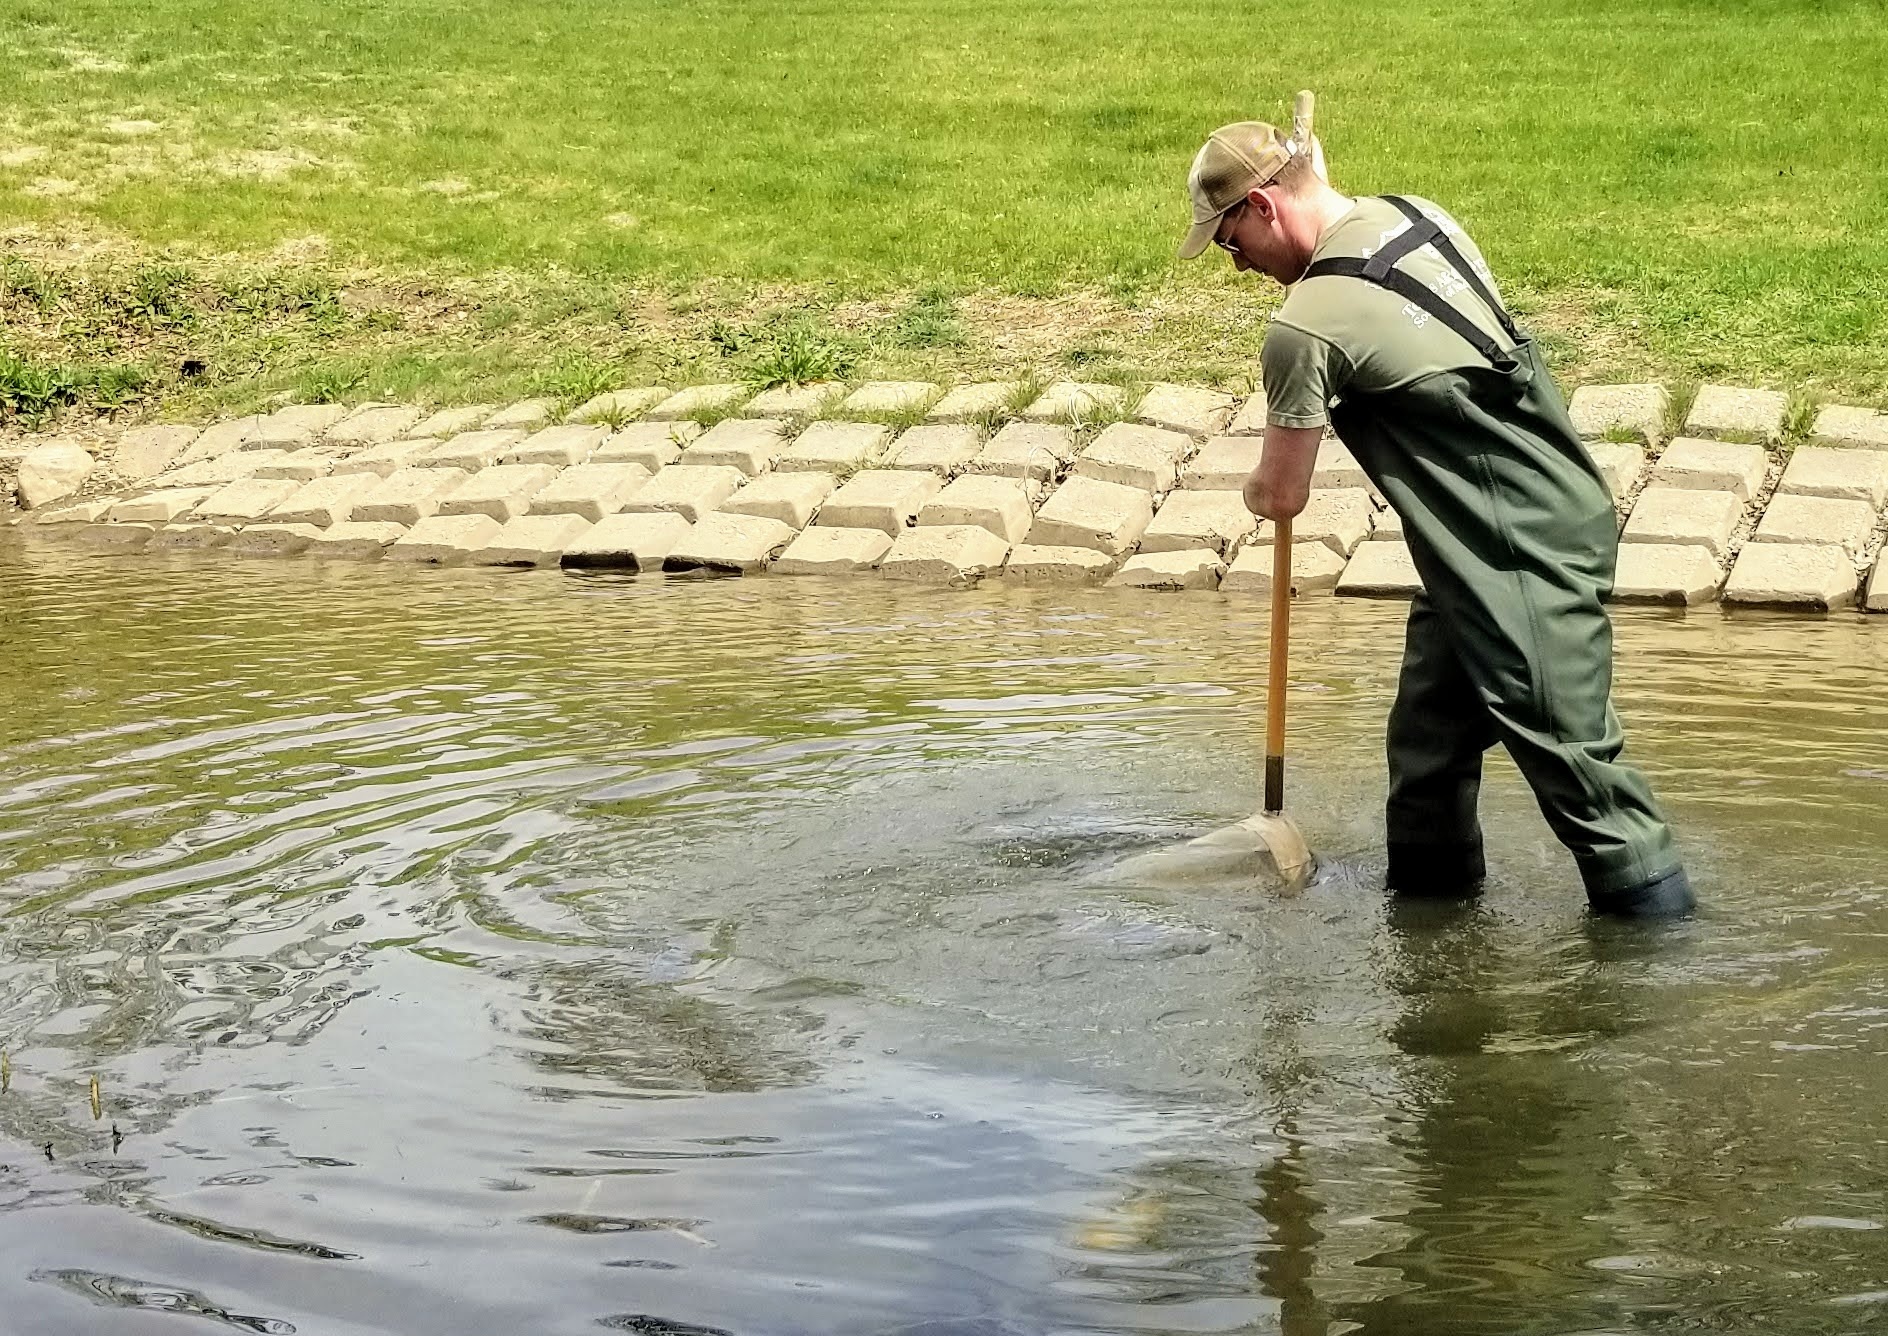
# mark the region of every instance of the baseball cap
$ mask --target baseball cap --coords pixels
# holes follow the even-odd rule
[[[1214,131],[1194,159],[1188,183],[1193,223],[1178,251],[1179,259],[1198,257],[1211,244],[1223,215],[1246,198],[1250,190],[1270,183],[1298,151],[1289,134],[1272,125],[1254,120],[1228,125]]]

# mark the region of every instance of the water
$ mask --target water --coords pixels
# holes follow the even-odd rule
[[[1634,746],[1677,821],[1706,912],[1664,930],[1589,921],[1573,871],[1504,761],[1486,786],[1493,884],[1479,907],[1431,912],[1386,907],[1380,885],[1381,731],[1399,652],[1400,605],[1312,600],[1298,611],[1289,800],[1327,868],[1295,899],[1212,886],[1144,890],[1108,884],[1110,863],[1253,809],[1264,672],[1262,610],[1209,597],[888,587],[872,581],[708,583],[84,555],[0,538],[5,706],[0,722],[0,1028],[0,1309],[7,1332],[844,1334],[1853,1332],[1888,1328],[1888,722],[1882,687],[1888,628],[1841,620],[1622,616],[1620,701]]]

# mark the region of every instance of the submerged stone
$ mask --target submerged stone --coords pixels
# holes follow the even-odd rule
[[[259,557],[284,557],[298,554],[307,549],[322,532],[319,528],[309,524],[268,522],[244,527],[228,545],[229,550],[237,555]]]
[[[793,541],[794,531],[783,522],[758,516],[717,513],[706,516],[675,544],[662,564],[665,571],[675,573],[702,571],[724,574],[749,574],[761,571]]]
[[[1204,548],[1138,554],[1129,558],[1107,582],[1109,587],[1126,587],[1161,590],[1210,590],[1218,587],[1226,568],[1217,552]]]
[[[147,524],[91,523],[78,529],[75,536],[80,545],[108,552],[129,552],[139,550],[148,544],[155,532],[155,526]]]
[[[570,543],[562,555],[561,564],[567,567],[601,567],[624,568],[637,571],[659,570],[664,560],[689,531],[690,522],[675,512],[619,513],[607,516]]]
[[[147,546],[147,550],[200,550],[226,546],[240,531],[233,525],[202,523],[172,523],[159,528],[152,536]]]
[[[1011,552],[1004,571],[1005,578],[1026,585],[1076,585],[1096,582],[1113,571],[1116,565],[1115,559],[1092,548],[1026,544],[1017,547]]]
[[[814,526],[797,536],[770,568],[774,573],[785,575],[836,575],[865,573],[876,569],[893,544],[892,536],[877,528],[845,528]]]
[[[1722,598],[1725,604],[1817,610],[1831,610],[1851,606],[1856,599],[1858,579],[1853,559],[1842,547],[1832,544],[1752,543],[1743,548],[1725,585]]]
[[[311,541],[309,551],[311,555],[322,558],[359,560],[379,558],[384,550],[407,533],[406,526],[388,522],[362,522],[342,521],[321,529]]]
[[[880,565],[881,572],[890,579],[960,584],[970,583],[1001,570],[1009,552],[1009,544],[983,527],[966,525],[913,528],[900,534]]]

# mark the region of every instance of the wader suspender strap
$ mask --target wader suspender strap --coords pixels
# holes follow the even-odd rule
[[[1357,277],[1397,293],[1454,331],[1480,353],[1496,369],[1508,371],[1517,361],[1480,327],[1428,287],[1394,265],[1406,255],[1428,244],[1435,248],[1482,300],[1505,332],[1517,343],[1523,338],[1506,311],[1464,256],[1438,225],[1407,200],[1397,196],[1382,197],[1407,217],[1411,225],[1367,260],[1348,257],[1320,260],[1308,269],[1303,278],[1323,276]]]

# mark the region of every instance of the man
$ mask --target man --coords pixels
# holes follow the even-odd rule
[[[1539,352],[1506,312],[1478,248],[1442,209],[1422,199],[1344,197],[1325,180],[1321,150],[1303,123],[1293,135],[1248,121],[1216,130],[1195,158],[1189,183],[1194,224],[1179,252],[1188,259],[1217,244],[1241,271],[1257,270],[1290,289],[1262,347],[1268,418],[1260,462],[1244,488],[1248,507],[1265,518],[1289,520],[1306,506],[1319,440],[1330,425],[1399,514],[1424,588],[1411,606],[1399,690],[1389,718],[1388,887],[1413,895],[1474,894],[1485,876],[1478,799],[1483,753],[1499,741],[1513,756],[1555,834],[1574,855],[1594,909],[1630,916],[1686,913],[1694,900],[1667,826],[1641,773],[1618,760],[1624,740],[1610,701],[1613,641],[1602,599],[1611,591],[1617,552],[1617,520],[1608,487],[1579,439]]]

